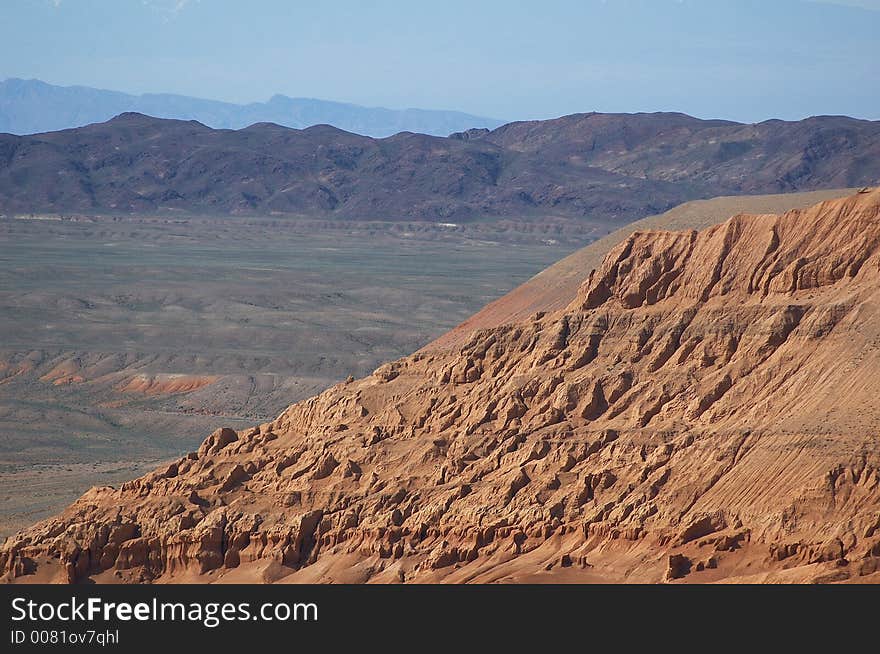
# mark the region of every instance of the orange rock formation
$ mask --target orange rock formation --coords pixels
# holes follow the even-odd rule
[[[368,378],[341,384],[289,408],[273,422],[239,432],[219,428],[195,452],[117,489],[95,487],[62,514],[16,535],[0,549],[0,567],[10,579],[161,581],[678,581],[878,581],[880,566],[880,212],[879,190],[780,215],[738,216],[704,231],[635,233],[609,253],[566,308],[513,324],[481,329],[456,350],[431,349],[383,366]]]

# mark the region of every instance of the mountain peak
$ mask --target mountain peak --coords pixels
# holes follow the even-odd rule
[[[131,111],[123,112],[105,122],[110,123],[142,122],[154,122],[161,123],[162,120],[139,112]]]
[[[142,126],[150,126],[162,130],[175,125],[181,125],[183,124],[193,126],[206,130],[212,129],[196,120],[186,120],[168,119],[157,117],[139,112],[131,111],[127,111],[119,114],[101,124],[109,126],[129,126],[133,125]]]

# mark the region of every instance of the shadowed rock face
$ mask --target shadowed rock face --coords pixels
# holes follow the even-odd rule
[[[164,120],[127,112],[108,122],[75,129],[21,137],[0,134],[0,206],[4,213],[43,212],[129,213],[194,212],[208,215],[276,213],[326,218],[453,222],[490,217],[516,217],[539,221],[570,220],[619,225],[693,199],[729,194],[752,194],[860,186],[880,182],[880,123],[841,117],[816,117],[797,122],[769,121],[754,125],[694,118],[680,114],[579,114],[552,120],[511,123],[490,132],[472,131],[449,139],[406,132],[378,140],[322,125],[299,130],[263,122],[240,130],[214,130],[194,121]]]
[[[880,190],[780,215],[738,216],[704,231],[635,233],[609,253],[566,308],[525,321],[477,331],[455,351],[426,351],[380,367],[371,377],[334,386],[316,397],[292,406],[272,422],[244,431],[218,430],[195,452],[118,489],[94,488],[63,513],[9,539],[0,555],[7,578],[166,580],[454,581],[539,580],[829,581],[876,578],[880,553]]]

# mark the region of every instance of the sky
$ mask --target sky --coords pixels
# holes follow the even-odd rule
[[[0,5],[0,78],[35,78],[59,85],[84,85],[133,93],[166,92],[241,103],[266,100],[274,94],[327,99],[372,106],[455,109],[506,120],[546,118],[583,111],[680,111],[703,118],[721,118],[751,122],[772,118],[793,119],[822,114],[841,114],[880,120],[880,0],[855,0],[833,3],[797,0],[421,0],[336,0],[329,2],[290,0],[1,0]]]

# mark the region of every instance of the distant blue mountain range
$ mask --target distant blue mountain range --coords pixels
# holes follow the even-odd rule
[[[0,133],[29,134],[65,129],[103,121],[125,112],[137,112],[155,117],[194,120],[213,128],[239,129],[259,122],[269,122],[293,128],[303,128],[319,124],[328,124],[347,131],[374,137],[384,137],[405,131],[443,136],[473,128],[494,128],[502,125],[504,121],[453,111],[414,109],[397,110],[378,107],[374,108],[323,100],[275,95],[268,101],[243,105],[170,94],[146,94],[137,96],[124,93],[79,86],[61,87],[36,80],[8,79],[0,83]]]

